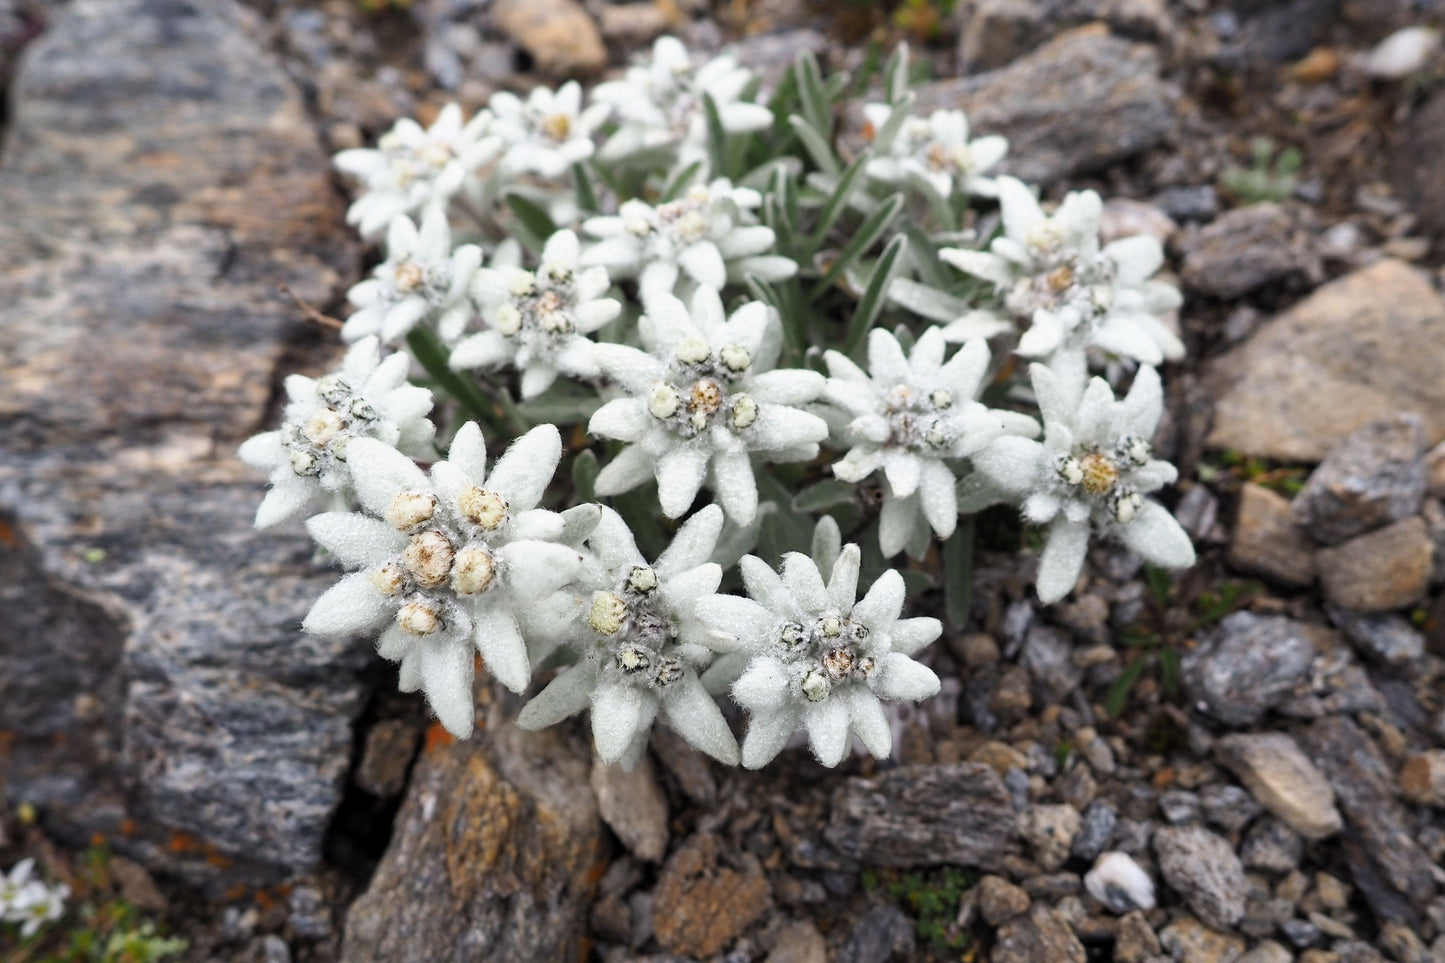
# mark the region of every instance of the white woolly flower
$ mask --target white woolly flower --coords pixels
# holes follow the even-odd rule
[[[318,379],[293,374],[285,380],[288,403],[281,428],[251,437],[238,449],[241,460],[251,466],[271,471],[271,488],[256,511],[256,527],[271,528],[302,515],[327,495],[344,505],[354,488],[348,450],[353,441],[368,437],[409,455],[426,455],[436,430],[427,417],[433,406],[431,391],[406,382],[411,358],[401,351],[381,359],[377,338],[368,336],[353,344],[336,370]]]
[[[443,208],[431,208],[426,211],[419,230],[408,217],[400,216],[391,222],[386,241],[387,258],[369,278],[358,283],[348,292],[348,300],[357,309],[344,324],[340,334],[344,341],[354,341],[370,335],[378,335],[385,344],[397,344],[419,323],[426,319],[440,327],[460,327],[473,310],[466,296],[469,285],[483,258],[479,247],[470,244],[452,249],[450,228]]]
[[[60,918],[63,914],[66,899],[70,896],[70,888],[62,883],[51,887],[32,877],[35,860],[28,858],[17,862],[8,874],[0,875],[0,922],[20,924],[21,939],[29,939],[45,924]]]
[[[693,515],[678,530],[670,546],[651,564],[641,555],[625,522],[613,510],[603,508],[602,519],[587,542],[592,553],[575,582],[546,603],[548,607],[568,615],[570,622],[556,631],[578,650],[579,663],[560,672],[521,712],[517,723],[526,728],[544,728],[590,706],[595,746],[602,763],[633,766],[645,749],[653,721],[658,716],[696,748],[731,766],[738,762],[738,746],[717,705],[697,677],[718,651],[732,651],[737,641],[726,625],[700,617],[699,604],[717,592],[723,570],[710,560],[723,524],[723,511],[711,504]]]
[[[595,344],[587,337],[620,314],[621,303],[603,296],[611,285],[605,267],[579,269],[580,244],[573,231],[559,231],[547,241],[535,272],[507,266],[480,269],[471,290],[487,328],[460,341],[452,351],[449,364],[455,369],[496,368],[507,363],[521,371],[521,397],[531,399],[552,385],[559,373],[587,380],[600,374],[594,355]]]
[[[594,100],[613,105],[621,122],[619,129],[602,147],[598,156],[608,162],[658,150],[675,151],[678,170],[700,161],[706,170],[708,135],[704,96],[714,101],[722,128],[731,135],[762,130],[773,124],[773,113],[764,106],[739,99],[752,79],[752,72],[738,65],[733,56],[723,54],[696,68],[685,46],[676,37],[664,36],[655,41],[650,58],[628,69],[623,79],[598,85],[593,92]]]
[[[700,287],[720,291],[729,281],[738,282],[752,275],[771,282],[794,276],[798,267],[791,259],[766,253],[774,247],[775,237],[772,228],[748,223],[750,212],[761,204],[761,197],[754,189],[736,188],[724,178],[707,185],[694,185],[679,199],[654,206],[635,199],[623,202],[617,215],[591,218],[582,225],[584,232],[600,240],[583,251],[582,264],[605,266],[613,278],[638,278],[643,301],[658,293],[675,293],[682,275]]]
[[[423,129],[414,119],[402,118],[379,141],[376,149],[355,149],[338,152],[333,161],[338,170],[362,180],[366,191],[348,208],[347,223],[356,225],[363,236],[372,237],[384,230],[396,217],[432,207],[443,207],[460,190],[467,175],[496,157],[502,145],[501,139],[488,134],[492,116],[484,110],[464,125],[460,107],[453,103],[442,108],[431,128]]]
[[[1190,539],[1168,510],[1145,496],[1176,480],[1177,470],[1167,462],[1153,458],[1150,441],[1162,412],[1162,389],[1155,369],[1140,367],[1126,398],[1116,401],[1108,383],[1094,377],[1081,396],[1070,392],[1048,367],[1035,363],[1029,369],[1044,423],[1044,441],[1003,436],[972,458],[976,471],[960,489],[961,511],[974,511],[996,501],[1020,502],[1025,519],[1048,528],[1037,580],[1039,598],[1049,604],[1071,591],[1084,564],[1090,534],[1096,533],[1119,540],[1149,562],[1169,569],[1191,566],[1196,559]]]
[[[35,891],[30,888],[34,882],[31,878],[34,868],[34,858],[26,858],[16,863],[7,874],[0,875],[0,917],[8,917],[12,911],[23,910],[34,897]]]
[[[573,577],[583,559],[578,550],[557,542],[566,536],[566,518],[536,507],[562,453],[557,427],[540,425],[516,441],[488,473],[484,440],[475,423],[468,423],[456,434],[447,460],[433,464],[429,478],[414,462],[381,443],[359,438],[349,449],[362,513],[327,513],[308,521],[310,535],[348,568],[363,570],[345,577],[316,602],[302,623],[305,631],[322,636],[378,635],[378,650],[385,659],[400,662],[400,689],[423,689],[440,722],[459,739],[473,730],[473,655],[478,652],[495,678],[514,692],[525,690],[531,674],[524,638],[539,603]]]
[[[749,598],[725,596],[702,600],[700,612],[729,626],[755,654],[731,689],[733,698],[751,714],[742,749],[742,764],[757,769],[776,757],[799,725],[807,731],[812,752],[824,766],[837,766],[846,751],[850,727],[872,754],[883,759],[892,753],[892,733],[880,701],[917,701],[931,697],[941,689],[936,674],[910,657],[941,635],[941,623],[935,618],[899,618],[905,598],[904,580],[895,569],[883,573],[861,600],[857,600],[860,557],[858,545],[846,545],[832,565],[826,584],[817,564],[806,555],[791,553],[784,557],[781,576],[755,556],[744,556],[739,564]]]
[[[968,195],[995,196],[999,188],[993,179],[982,176],[1000,162],[1009,150],[1006,138],[994,134],[970,140],[968,121],[964,111],[956,110],[935,110],[929,117],[913,116],[901,121],[892,137],[873,140],[875,155],[867,163],[866,172],[870,178],[889,184],[902,184],[915,177],[923,180],[939,195],[945,199],[960,191]],[[872,103],[862,109],[873,132],[881,132],[890,127],[889,121],[895,110],[907,110],[909,106]]]
[[[500,163],[501,172],[511,176],[531,173],[552,181],[569,173],[573,165],[591,156],[594,152],[593,133],[606,120],[612,109],[609,103],[594,103],[583,111],[581,86],[575,81],[568,81],[555,91],[540,86],[533,89],[525,101],[510,92],[502,91],[493,95],[488,105],[494,117],[490,130],[500,138],[505,146]]]
[[[930,525],[939,538],[948,539],[957,525],[956,478],[947,460],[969,457],[1004,433],[1037,434],[1037,425],[1028,417],[1012,412],[988,409],[976,400],[984,386],[990,358],[986,343],[974,339],[944,364],[946,345],[940,328],[931,327],[919,338],[908,358],[892,333],[878,327],[869,332],[868,374],[838,351],[828,351],[825,356],[830,375],[824,398],[853,417],[844,431],[851,450],[833,466],[834,475],[847,482],[859,482],[880,469],[886,480],[880,520],[880,547],[885,557],[892,557],[909,544],[919,523]]]
[[[590,433],[631,443],[599,473],[595,488],[600,495],[620,494],[656,476],[660,506],[667,517],[677,518],[688,509],[707,477],[727,515],[739,525],[749,524],[756,515],[758,496],[751,458],[774,462],[812,459],[829,431],[824,420],[797,407],[817,399],[826,381],[818,372],[796,369],[770,370],[777,356],[777,337],[770,337],[769,327],[778,323],[768,307],[760,302],[747,302],[726,319],[718,293],[703,287],[693,296],[690,307],[668,294],[653,296],[638,324],[645,351],[618,344],[597,345],[597,360],[603,372],[618,383],[627,396],[608,402],[591,417]]]
[[[1018,322],[1029,324],[1016,350],[1024,356],[1044,358],[1068,383],[1069,390],[1081,390],[1086,373],[1086,350],[1093,349],[1153,365],[1183,357],[1184,345],[1161,317],[1182,303],[1177,288],[1151,278],[1164,263],[1162,245],[1145,234],[1122,239],[1100,248],[1098,233],[1103,204],[1095,191],[1070,192],[1052,215],[1046,215],[1028,187],[1016,179],[1000,176],[997,186],[1005,235],[994,240],[988,252],[954,248],[940,250],[940,257],[954,267],[995,284],[1007,313]],[[974,333],[966,325],[944,331],[951,340],[963,340]]]

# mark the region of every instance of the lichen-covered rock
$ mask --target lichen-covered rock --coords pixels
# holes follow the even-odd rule
[[[771,889],[755,856],[749,853],[725,855],[718,837],[700,833],[673,853],[661,871],[653,897],[653,926],[660,944],[670,952],[690,958],[707,958],[723,949],[763,915],[771,904]]]
[[[1425,437],[1423,419],[1411,413],[1400,413],[1363,425],[1332,450],[1311,474],[1291,505],[1295,518],[1314,541],[1329,546],[1418,513],[1426,490]]]
[[[585,790],[590,765],[586,749],[557,730],[527,732],[509,724],[505,713],[494,705],[484,732],[465,742],[436,746],[422,756],[414,771],[389,846],[368,887],[348,911],[341,957],[347,963],[402,960],[461,961],[577,960],[596,881],[592,871],[602,854],[603,836],[592,795]]]
[[[1154,847],[1161,872],[1169,886],[1177,892],[1199,919],[1212,929],[1227,931],[1244,918],[1246,886],[1242,864],[1231,846],[1221,837],[1198,826],[1180,828],[1162,828],[1154,835]]]
[[[233,0],[78,0],[56,8],[51,28],[26,51],[10,90],[12,113],[0,173],[0,512],[7,519],[0,540],[0,618],[9,627],[0,654],[0,729],[12,734],[0,754],[12,797],[36,802],[52,830],[81,841],[98,831],[148,866],[209,881],[273,881],[316,862],[350,762],[352,719],[361,707],[365,646],[303,638],[298,622],[329,576],[314,570],[305,539],[255,534],[250,523],[264,483],[235,459],[235,446],[265,420],[277,365],[303,329],[275,289],[284,282],[310,301],[328,301],[355,264],[328,166],[299,94],[266,47],[255,15]]]

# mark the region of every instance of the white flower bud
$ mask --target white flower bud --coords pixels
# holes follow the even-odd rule
[[[629,675],[644,671],[650,667],[651,659],[647,651],[637,646],[629,646],[622,649],[616,656],[616,662],[623,672]]]
[[[671,656],[662,660],[653,676],[654,682],[661,686],[670,685],[680,680],[684,674],[684,668],[680,660]]]
[[[325,403],[332,406],[340,406],[351,393],[351,388],[344,379],[337,375],[332,374],[321,377],[316,384],[316,394]]]
[[[350,434],[343,433],[335,437],[327,447],[334,459],[345,462],[350,439]]]
[[[486,531],[493,531],[501,525],[507,516],[508,502],[497,493],[483,488],[473,486],[463,491],[458,495],[457,502],[458,509],[466,519]]]
[[[737,373],[747,370],[751,363],[751,357],[747,350],[736,344],[728,344],[719,350],[719,358],[723,365],[730,371]]]
[[[536,288],[534,275],[530,272],[520,271],[512,276],[509,285],[509,294],[515,298],[522,298],[527,297],[535,293]]]
[[[662,420],[667,420],[677,413],[680,406],[680,398],[678,392],[674,386],[666,382],[657,382],[649,389],[647,401],[649,413],[655,418]]]
[[[417,583],[425,588],[434,588],[445,584],[450,574],[455,552],[449,540],[440,531],[429,531],[413,536],[409,545],[402,553],[402,561]]]
[[[758,417],[758,405],[751,397],[745,394],[739,394],[732,399],[731,406],[731,421],[734,428],[741,429],[747,428],[754,424]]]
[[[1084,476],[1083,467],[1078,459],[1070,455],[1063,455],[1057,459],[1054,466],[1057,475],[1061,481],[1070,486],[1078,486],[1083,482]]]
[[[308,476],[317,474],[319,470],[318,462],[315,456],[306,451],[299,450],[290,452],[289,462],[293,472],[299,476]]]
[[[396,621],[401,628],[414,635],[425,636],[434,633],[441,625],[440,616],[434,604],[425,599],[417,599],[403,605],[397,612]]]
[[[874,658],[869,656],[863,656],[854,662],[854,670],[861,674],[866,678],[870,677],[876,669],[876,662]]]
[[[1108,285],[1093,285],[1090,290],[1091,301],[1095,309],[1100,312],[1106,312],[1112,307],[1114,300],[1114,289]]]
[[[1080,460],[1083,475],[1081,486],[1086,493],[1097,496],[1109,491],[1114,487],[1119,478],[1118,468],[1107,456],[1099,452],[1091,452]]]
[[[470,546],[457,553],[452,569],[451,582],[452,589],[461,594],[475,594],[485,591],[492,584],[495,574],[495,563],[490,553],[484,548],[477,546]]]
[[[404,261],[396,266],[393,272],[393,282],[398,292],[402,294],[410,294],[422,287],[425,281],[425,274],[423,268],[416,264],[409,261]]]
[[[621,627],[628,613],[627,605],[623,599],[614,593],[608,592],[597,592],[594,596],[588,618],[589,625],[598,632],[605,635],[615,634]]]
[[[405,492],[395,496],[385,511],[384,520],[399,531],[406,531],[426,523],[434,516],[437,500],[434,494],[422,492]]]
[[[699,338],[690,338],[678,344],[674,351],[674,356],[680,363],[688,365],[697,365],[705,363],[710,359],[712,354],[710,346],[706,340]]]
[[[694,410],[690,415],[688,420],[692,428],[697,432],[701,432],[705,430],[707,426],[707,415],[704,411],[698,410]]]
[[[656,589],[658,585],[658,578],[654,569],[646,566],[634,566],[631,570],[628,577],[628,586],[632,591],[643,594],[648,593]]]
[[[1134,465],[1141,467],[1149,462],[1152,456],[1152,447],[1146,439],[1136,435],[1132,435],[1124,438],[1120,443],[1119,448],[1124,458]]]
[[[830,615],[822,618],[818,623],[819,629],[822,635],[827,638],[835,638],[842,634],[842,622],[839,617]]]
[[[930,400],[934,407],[941,410],[946,409],[951,407],[953,403],[953,397],[949,391],[942,389],[936,389],[930,395]]]
[[[454,156],[451,148],[448,144],[440,142],[431,142],[421,147],[417,152],[418,158],[425,163],[438,169],[446,166]]]
[[[685,199],[695,205],[705,204],[711,199],[710,191],[706,185],[696,184],[689,188],[685,195]]]
[[[801,624],[793,621],[788,621],[783,624],[780,630],[780,640],[784,646],[792,648],[802,644],[806,639],[804,628]]]
[[[355,397],[349,405],[349,413],[353,419],[365,421],[375,420],[380,416],[375,408],[363,398]]]
[[[801,683],[802,693],[809,702],[820,702],[827,698],[831,687],[824,672],[820,669],[815,669],[805,676]]]
[[[1121,488],[1113,492],[1110,498],[1110,509],[1116,520],[1122,524],[1128,524],[1134,519],[1142,508],[1145,500],[1138,491],[1131,488]]]
[[[504,336],[514,336],[522,329],[523,319],[521,313],[512,303],[503,303],[496,311],[493,318],[493,324],[496,330]]]
[[[344,428],[344,424],[339,414],[328,408],[320,408],[315,411],[308,420],[302,430],[304,437],[309,441],[319,447],[324,447]]]
[[[925,437],[929,445],[936,448],[944,448],[950,443],[950,433],[942,421],[935,419],[930,425]]]
[[[387,562],[378,568],[370,570],[366,573],[367,579],[374,588],[383,595],[389,597],[396,595],[404,589],[407,579],[403,570],[393,562]]]
[[[568,114],[559,112],[544,116],[539,123],[539,129],[549,138],[555,142],[561,143],[567,140],[570,134],[572,126],[572,119]]]
[[[854,662],[853,654],[849,650],[842,648],[830,650],[823,658],[822,663],[825,670],[832,680],[839,681],[846,677],[853,666]]]
[[[645,218],[634,216],[626,216],[623,221],[624,230],[633,235],[640,238],[645,237],[653,231],[652,225]]]

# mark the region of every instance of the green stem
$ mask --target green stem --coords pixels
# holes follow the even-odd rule
[[[412,354],[438,386],[459,403],[467,413],[500,433],[510,429],[519,435],[524,425],[510,399],[506,397],[505,389],[499,389],[490,399],[476,383],[449,367],[447,352],[431,329],[419,325],[408,334],[407,342]]]

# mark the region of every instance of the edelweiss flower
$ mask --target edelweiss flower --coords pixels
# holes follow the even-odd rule
[[[401,119],[378,143],[378,149],[356,149],[339,152],[334,159],[335,166],[344,173],[361,178],[367,191],[348,208],[347,222],[357,226],[363,236],[372,237],[387,227],[396,217],[431,207],[445,207],[448,200],[460,190],[467,175],[493,159],[502,147],[501,139],[487,134],[492,117],[484,110],[463,126],[460,106],[450,103],[440,111],[434,124],[425,130],[413,119]]]
[[[511,266],[481,269],[473,281],[472,294],[489,329],[461,340],[451,353],[450,364],[455,369],[494,368],[509,363],[522,372],[522,398],[534,398],[553,384],[559,372],[577,378],[596,378],[599,374],[592,342],[588,336],[621,313],[621,303],[604,296],[610,284],[605,267],[578,270],[580,245],[573,231],[559,231],[548,240],[535,273]]]
[[[677,200],[653,206],[636,199],[623,202],[617,215],[591,218],[581,225],[585,233],[603,239],[583,251],[582,264],[605,266],[613,278],[638,278],[643,301],[657,293],[675,293],[681,271],[699,286],[719,291],[730,281],[740,281],[750,274],[769,281],[789,278],[798,271],[796,263],[785,257],[765,254],[775,245],[774,231],[766,226],[742,223],[747,214],[761,204],[761,196],[751,189],[735,188],[724,178],[705,186],[696,184]]]
[[[661,510],[672,519],[685,513],[710,472],[714,492],[730,518],[744,526],[756,515],[758,494],[751,461],[754,452],[764,461],[793,461],[814,458],[828,431],[823,419],[795,407],[816,399],[825,385],[821,374],[799,369],[770,370],[777,349],[763,353],[768,328],[777,322],[765,304],[746,303],[725,320],[719,295],[704,287],[693,296],[690,310],[676,298],[662,293],[652,298],[638,327],[648,353],[621,344],[597,345],[597,359],[603,373],[616,380],[628,396],[608,402],[592,416],[589,432],[631,443],[599,473],[595,489],[602,495],[620,494],[656,476]]]
[[[545,728],[590,705],[595,746],[604,765],[620,761],[629,769],[641,756],[657,713],[694,747],[731,766],[738,762],[737,744],[716,704],[698,679],[698,671],[710,663],[714,652],[735,649],[737,640],[719,623],[710,623],[697,615],[700,603],[717,591],[723,571],[709,560],[724,522],[722,511],[712,504],[699,511],[680,527],[670,546],[651,565],[641,555],[625,522],[612,510],[603,508],[602,519],[588,542],[593,554],[574,586],[549,602],[575,614],[567,634],[579,651],[580,663],[563,671],[522,710],[517,723],[526,728]]]
[[[866,171],[870,178],[890,184],[904,183],[912,177],[922,178],[940,197],[948,198],[958,189],[969,195],[994,196],[998,190],[995,180],[981,176],[1003,159],[1008,149],[1007,139],[997,134],[969,140],[969,124],[962,110],[936,110],[928,117],[910,117],[902,122],[895,135],[885,141],[875,140],[872,146],[877,155],[867,162]],[[863,106],[865,116],[873,132],[885,131],[894,110],[904,110],[908,107],[873,103]]]
[[[28,858],[16,863],[8,874],[0,875],[0,922],[17,923],[21,925],[20,936],[28,940],[46,923],[60,918],[63,914],[65,901],[70,894],[69,887],[62,883],[52,887],[31,878],[35,860]]]
[[[1092,380],[1081,397],[1067,392],[1059,379],[1045,365],[1033,364],[1029,370],[1044,422],[1044,442],[1003,436],[972,458],[977,473],[966,480],[960,494],[961,511],[974,511],[996,501],[1019,501],[1028,521],[1049,526],[1036,583],[1040,600],[1049,604],[1071,592],[1083,565],[1091,532],[1118,539],[1149,562],[1169,569],[1192,566],[1196,556],[1188,536],[1164,507],[1143,497],[1174,481],[1178,471],[1169,463],[1152,458],[1150,441],[1162,412],[1162,389],[1155,369],[1141,367],[1126,398],[1117,402],[1109,385],[1101,377]]]
[[[909,543],[919,522],[924,519],[940,538],[947,539],[957,526],[956,479],[946,460],[969,457],[1005,432],[1029,435],[1038,433],[1034,420],[1016,413],[989,409],[975,400],[982,391],[990,358],[985,342],[973,340],[944,364],[946,345],[940,328],[930,327],[919,339],[907,359],[894,335],[878,327],[869,334],[869,375],[836,350],[824,354],[831,375],[824,398],[853,416],[845,431],[853,447],[833,467],[834,474],[844,481],[859,482],[881,468],[886,479],[880,523],[880,545],[885,558],[897,554]]]
[[[380,443],[360,438],[349,447],[357,491],[364,513],[331,513],[314,516],[307,524],[312,537],[347,567],[365,570],[345,577],[317,601],[302,624],[305,631],[324,636],[370,635],[379,631],[378,650],[385,659],[400,662],[400,686],[404,692],[422,688],[442,724],[460,739],[470,735],[473,725],[473,650],[480,654],[495,678],[514,691],[524,691],[531,675],[524,638],[534,604],[556,591],[575,574],[583,558],[575,549],[558,543],[567,528],[561,515],[536,508],[561,456],[560,436],[554,425],[540,425],[515,442],[488,474],[484,440],[475,423],[467,423],[455,436],[447,460],[433,464],[430,479],[410,460]]]
[[[442,327],[459,327],[473,310],[465,294],[482,258],[479,246],[467,244],[452,251],[450,229],[443,208],[431,208],[425,213],[420,232],[409,218],[401,215],[391,222],[387,237],[387,260],[374,270],[372,278],[357,283],[348,293],[348,299],[357,309],[345,323],[340,333],[344,341],[355,341],[369,335],[378,335],[385,344],[395,344],[425,318]]]
[[[744,556],[739,565],[749,597],[717,596],[700,602],[702,616],[729,625],[756,654],[732,688],[733,698],[751,714],[742,749],[742,764],[757,769],[776,757],[799,725],[807,730],[813,754],[826,766],[837,766],[846,751],[850,726],[872,754],[883,759],[892,753],[891,731],[879,700],[918,701],[938,693],[941,684],[933,671],[909,658],[941,635],[941,623],[935,618],[900,619],[906,589],[898,571],[887,570],[856,605],[860,558],[858,545],[847,545],[834,562],[826,586],[817,564],[806,555],[791,553],[785,556],[781,577],[755,556]]]
[[[295,374],[284,381],[289,401],[281,429],[256,435],[239,447],[239,458],[250,466],[271,470],[271,488],[257,510],[255,526],[269,529],[301,515],[328,493],[344,503],[354,487],[348,457],[350,442],[369,437],[406,454],[425,455],[436,431],[426,416],[433,406],[431,391],[407,383],[410,356],[399,352],[380,360],[377,338],[368,336],[352,346],[336,371],[318,380]]]
[[[555,91],[540,86],[533,89],[525,101],[510,92],[502,91],[493,95],[489,103],[494,119],[490,129],[506,145],[500,164],[502,172],[513,176],[530,172],[547,179],[557,179],[567,174],[574,164],[591,156],[594,152],[593,133],[606,119],[613,107],[607,103],[594,103],[585,110],[581,110],[582,90],[577,81],[569,81]]]
[[[622,123],[616,134],[604,144],[598,156],[607,161],[616,161],[640,153],[663,149],[677,150],[676,169],[683,169],[697,161],[706,166],[708,137],[703,95],[713,99],[724,131],[735,134],[761,130],[773,124],[773,113],[764,106],[739,100],[752,78],[751,71],[739,66],[733,57],[724,54],[695,69],[686,47],[675,37],[665,36],[654,42],[651,59],[628,69],[623,79],[598,85],[593,91],[593,100],[613,105]]]
[[[1018,353],[1044,359],[1080,392],[1085,374],[1085,350],[1093,348],[1153,365],[1183,357],[1184,345],[1159,316],[1179,307],[1182,298],[1172,284],[1148,279],[1163,265],[1163,249],[1156,239],[1143,235],[1118,240],[1100,249],[1098,236],[1102,202],[1093,191],[1069,193],[1052,216],[1046,216],[1028,187],[1013,178],[999,177],[998,190],[1005,235],[994,240],[988,252],[945,247],[939,257],[959,269],[996,284],[1010,317],[1031,325],[1019,342]],[[945,336],[959,340],[961,336],[945,328]]]

